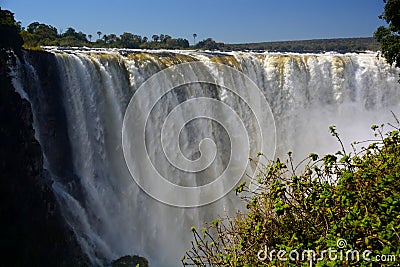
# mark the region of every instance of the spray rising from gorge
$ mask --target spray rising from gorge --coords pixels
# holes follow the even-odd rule
[[[391,111],[400,114],[400,89],[397,83],[398,72],[372,53],[352,54],[337,54],[221,53],[182,51],[82,50],[66,50],[49,49],[48,52],[25,52],[13,69],[13,85],[23,98],[28,99],[32,106],[36,136],[42,147],[46,168],[54,180],[53,189],[62,208],[66,222],[73,230],[82,248],[94,264],[103,265],[123,255],[138,254],[149,258],[151,266],[176,266],[191,238],[190,227],[215,219],[218,215],[231,214],[242,208],[240,200],[232,193],[225,194],[231,187],[231,183],[219,183],[211,188],[212,193],[222,197],[196,208],[181,208],[158,201],[131,178],[137,173],[145,182],[152,173],[144,162],[148,158],[158,173],[168,181],[183,187],[200,187],[211,183],[227,171],[232,179],[240,178],[255,169],[247,164],[247,157],[255,157],[260,150],[270,157],[283,155],[289,150],[293,150],[297,159],[302,159],[309,152],[325,153],[338,151],[338,146],[328,132],[328,125],[336,125],[345,143],[368,138],[370,124],[391,121]],[[131,144],[128,163],[124,152],[123,133],[124,117],[132,97],[153,75],[182,63],[191,63],[188,68],[177,68],[172,75],[158,75],[157,81],[146,92],[149,96],[136,103],[133,114],[146,122],[143,129],[136,129],[135,124],[128,126],[130,140],[144,131],[144,151]],[[177,146],[189,164],[204,157],[201,170],[183,171],[166,151],[176,151]],[[225,105],[215,108],[209,103],[198,102],[188,109],[176,110],[175,107],[194,99],[213,99]],[[263,106],[259,95],[249,89],[253,82],[268,104]],[[155,181],[147,185],[162,193],[167,190]],[[245,172],[230,163],[246,161]],[[165,85],[173,89],[159,96],[158,88]],[[216,63],[225,65],[245,75],[220,67]],[[168,125],[177,131],[173,134],[169,131],[162,132]],[[201,145],[203,140],[213,140],[213,145]],[[240,92],[231,91],[227,84],[239,88]],[[215,82],[193,83],[189,81],[205,81],[209,79]],[[244,130],[247,135],[243,143],[243,134],[234,135]],[[193,194],[187,201],[203,197]],[[267,123],[260,123],[259,114],[263,119]],[[179,86],[173,87],[180,80]],[[188,120],[193,115],[196,119]]]

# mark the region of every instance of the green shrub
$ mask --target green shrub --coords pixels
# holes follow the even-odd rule
[[[304,266],[357,266],[378,266],[400,264],[400,143],[399,126],[389,125],[394,128],[384,135],[384,126],[372,126],[376,140],[351,144],[354,151],[347,153],[334,127],[330,127],[331,134],[337,138],[343,149],[335,154],[328,154],[321,158],[313,153],[295,167],[290,152],[285,163],[278,159],[265,166],[259,171],[258,180],[260,187],[254,192],[249,184],[241,184],[235,189],[247,203],[247,211],[232,218],[221,218],[209,224],[201,231],[191,228],[194,236],[191,247],[182,259],[183,266]],[[306,253],[302,259],[301,252],[309,250],[317,251],[314,259]],[[379,255],[385,255],[388,261],[377,263]],[[281,255],[286,261],[277,259],[278,250],[284,250]],[[350,255],[354,249],[359,252],[359,258]],[[332,257],[325,254],[327,249],[331,249]],[[299,258],[293,251],[300,253]],[[268,249],[266,257],[263,253]],[[269,254],[274,249],[274,255]]]

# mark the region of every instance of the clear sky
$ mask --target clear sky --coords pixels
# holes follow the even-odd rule
[[[228,43],[237,43],[271,41],[347,37],[371,37],[375,29],[384,23],[378,17],[384,6],[383,0],[209,0],[96,0],[0,0],[0,6],[4,9],[8,9],[15,13],[15,17],[25,26],[35,21],[48,24],[65,31],[69,26],[79,31],[97,36],[96,32],[100,31],[104,34],[114,33],[118,35],[126,31],[141,35],[150,37],[154,34],[168,34],[174,37],[181,37],[193,42],[192,33],[198,33],[197,41],[210,37],[218,41]]]

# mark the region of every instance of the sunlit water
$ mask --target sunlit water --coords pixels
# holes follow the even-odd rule
[[[17,91],[31,102],[34,114],[34,125],[36,136],[43,148],[46,168],[54,179],[53,189],[62,208],[65,220],[75,233],[83,249],[89,256],[93,264],[103,265],[121,256],[137,254],[148,258],[151,266],[177,266],[181,257],[190,246],[191,225],[201,226],[204,221],[210,221],[219,215],[232,214],[243,207],[235,194],[229,194],[215,203],[197,208],[179,208],[163,204],[146,195],[133,180],[127,168],[122,149],[122,127],[125,111],[133,94],[149,77],[163,69],[181,63],[199,61],[206,65],[206,71],[193,69],[180,75],[204,76],[211,75],[216,81],[227,79],[212,66],[212,62],[226,64],[246,74],[261,90],[269,104],[275,119],[277,144],[276,155],[283,156],[290,148],[298,160],[310,152],[325,153],[338,151],[339,147],[328,131],[328,125],[336,125],[344,143],[371,138],[370,124],[393,121],[390,111],[400,114],[400,88],[397,83],[398,73],[374,53],[352,54],[290,54],[268,53],[261,54],[236,52],[220,53],[185,51],[69,50],[63,51],[48,49],[55,57],[54,64],[47,67],[57,75],[57,83],[51,89],[58,104],[51,101],[40,80],[35,63],[30,60],[29,51],[13,70],[13,83]],[[159,172],[170,181],[183,186],[205,185],[216,178],[226,167],[231,156],[231,147],[229,135],[221,125],[212,120],[202,119],[194,120],[186,125],[179,136],[171,136],[164,145],[172,147],[177,137],[182,153],[189,159],[194,160],[200,157],[198,146],[202,139],[209,138],[215,141],[217,152],[214,162],[205,170],[197,173],[186,173],[174,168],[163,153],[160,139],[163,122],[174,107],[186,100],[199,97],[211,97],[229,105],[245,124],[251,147],[249,157],[255,157],[261,137],[256,130],[256,123],[247,105],[236,95],[225,88],[212,85],[187,85],[175,89],[161,98],[148,117],[146,140],[147,155],[138,154],[134,156],[135,166],[146,175],[146,169],[140,170],[143,157],[149,156]],[[65,142],[51,142],[61,136],[47,132],[50,125],[55,125],[63,134]],[[175,77],[165,76],[161,83],[170,84]],[[185,114],[176,114],[175,120],[178,126]],[[239,87],[242,82],[238,77],[230,77]],[[267,131],[273,135],[275,129],[272,125]],[[144,101],[140,104],[146,106],[151,104]],[[201,105],[196,109],[209,108]],[[64,118],[54,122],[54,118]],[[224,188],[213,188],[218,191]]]

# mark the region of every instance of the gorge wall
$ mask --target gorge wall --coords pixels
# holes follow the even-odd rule
[[[32,111],[30,103],[22,98],[14,89],[12,85],[8,67],[14,64],[14,56],[1,51],[0,89],[0,123],[1,127],[0,136],[1,192],[0,196],[1,206],[1,265],[6,266],[85,266],[89,265],[88,257],[82,253],[73,231],[68,227],[62,216],[60,208],[52,188],[52,179],[43,167],[43,154],[40,146],[35,137],[35,132],[32,126]]]

